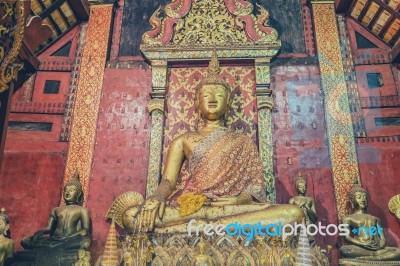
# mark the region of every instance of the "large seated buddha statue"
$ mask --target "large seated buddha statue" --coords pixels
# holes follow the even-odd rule
[[[196,223],[227,224],[235,222],[256,224],[260,221],[264,224],[281,222],[286,223],[302,222],[305,213],[298,207],[290,204],[277,205],[266,203],[265,185],[263,176],[262,163],[256,146],[250,137],[244,134],[230,130],[225,125],[225,115],[229,109],[232,95],[229,84],[219,76],[220,69],[215,51],[214,56],[209,65],[207,77],[200,83],[196,90],[197,104],[204,123],[203,127],[197,131],[184,134],[174,139],[170,144],[161,181],[154,194],[149,196],[141,206],[133,207],[124,214],[124,219],[130,219],[138,216],[138,221],[135,228],[145,232],[153,231],[158,232],[187,232],[187,223],[196,218]],[[181,190],[176,189],[179,176],[184,160],[189,160],[190,177],[184,184]]]
[[[347,259],[353,259],[365,261],[373,261],[374,265],[400,265],[400,249],[395,247],[387,247],[380,219],[367,213],[368,201],[368,196],[367,191],[357,184],[350,190],[349,197],[350,201],[354,210],[353,213],[342,218],[342,224],[348,224],[351,232],[354,232],[350,235],[344,236],[344,239],[347,244],[340,247],[340,252],[343,257]],[[341,260],[340,265],[356,265],[351,263],[346,264],[346,260]],[[398,261],[394,264],[389,264],[389,261]],[[377,264],[377,261],[382,261],[381,263]],[[356,264],[360,266],[365,264]]]

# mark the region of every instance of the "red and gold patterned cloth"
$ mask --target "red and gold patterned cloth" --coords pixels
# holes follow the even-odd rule
[[[262,164],[256,147],[251,138],[246,135],[225,128],[221,128],[202,140],[194,149],[190,161],[190,176],[188,180],[184,181],[183,188],[178,194],[182,195],[190,192],[204,195],[211,199],[227,196],[236,196],[243,192],[247,192],[257,200],[263,203],[266,199],[264,179],[262,172]]]

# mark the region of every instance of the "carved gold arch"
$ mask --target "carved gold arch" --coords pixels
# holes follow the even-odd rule
[[[209,60],[212,56],[214,47],[221,61],[233,60],[247,62],[252,61],[255,71],[256,97],[257,101],[259,150],[263,163],[269,202],[275,202],[275,183],[273,173],[273,159],[271,121],[271,111],[273,104],[269,87],[270,83],[270,62],[279,51],[281,46],[277,31],[269,26],[269,13],[262,6],[253,4],[245,0],[174,0],[169,4],[156,10],[150,19],[151,29],[142,36],[141,51],[152,67],[152,99],[149,105],[152,119],[150,155],[148,170],[146,195],[151,195],[158,185],[161,173],[162,142],[164,133],[164,121],[166,89],[168,84],[168,72],[171,65],[175,62],[192,62],[198,60]]]

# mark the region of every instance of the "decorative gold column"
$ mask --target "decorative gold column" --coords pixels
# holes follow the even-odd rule
[[[150,149],[148,169],[147,179],[146,196],[152,195],[158,186],[161,175],[162,146],[163,135],[164,131],[164,113],[165,95],[167,83],[167,61],[157,60],[151,61],[152,69],[152,91],[151,95],[153,99],[149,103],[148,108],[151,115],[152,122],[151,127],[151,134]]]
[[[158,186],[160,178],[161,172],[162,147],[162,143],[164,128],[164,99],[152,99],[149,103],[148,108],[151,115],[151,135],[150,150],[149,159],[147,180],[146,195],[152,195],[155,191]]]
[[[354,136],[350,111],[349,102],[340,47],[338,29],[335,13],[334,0],[311,0],[312,6],[319,62],[322,87],[325,97],[325,110],[331,160],[337,208],[339,217],[346,215],[347,195],[355,178],[360,181]]]
[[[81,68],[79,77],[72,125],[70,137],[69,148],[64,180],[65,183],[71,178],[76,168],[79,172],[86,203],[88,191],[94,148],[99,107],[106,61],[109,38],[111,26],[113,5],[98,5],[90,7],[90,14],[87,31],[85,47],[83,49]]]
[[[270,81],[270,59],[255,59],[256,75],[256,92],[258,112],[258,128],[259,150],[263,166],[263,172],[266,183],[267,201],[273,203],[277,202],[276,201],[275,179],[273,173],[273,151],[272,130],[271,113],[273,106],[273,102],[271,98],[271,90],[269,89]]]

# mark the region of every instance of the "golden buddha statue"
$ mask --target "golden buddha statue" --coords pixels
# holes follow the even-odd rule
[[[307,190],[307,182],[301,175],[299,171],[299,176],[296,180],[295,185],[298,195],[290,199],[288,203],[296,205],[299,207],[304,211],[305,217],[305,223],[306,225],[313,224],[315,223],[318,217],[317,217],[314,199],[305,195],[305,194]],[[310,244],[312,245],[315,244],[315,239],[313,236],[309,235]]]
[[[301,222],[304,217],[303,211],[295,205],[273,205],[265,202],[266,197],[264,180],[262,172],[262,164],[256,146],[249,136],[226,128],[224,118],[230,106],[232,94],[229,84],[219,76],[220,68],[215,52],[210,63],[207,76],[199,85],[196,90],[196,100],[204,125],[200,130],[184,134],[174,139],[170,144],[161,181],[154,194],[148,197],[141,208],[137,227],[142,231],[151,231],[155,228],[155,232],[187,232],[187,223],[194,218],[199,223],[227,224],[235,222],[256,224],[260,221],[264,224],[281,222],[288,223]],[[189,161],[190,178],[186,181],[183,189],[177,190],[176,188],[182,165],[185,159]],[[180,209],[175,206],[176,201],[181,203]],[[132,211],[136,215],[140,209],[136,208]],[[187,210],[182,213],[179,209]]]
[[[72,265],[78,258],[78,250],[83,249],[87,249],[90,245],[91,241],[89,236],[90,224],[90,218],[88,209],[80,205],[81,200],[83,195],[78,173],[76,172],[71,180],[65,184],[63,191],[63,196],[66,205],[53,208],[50,214],[48,222],[48,226],[44,229],[38,231],[32,236],[24,238],[21,243],[25,250],[17,253],[16,257],[17,261],[24,261],[29,260],[40,261],[39,265]]]
[[[357,184],[355,184],[350,191],[349,195],[349,199],[354,210],[353,214],[351,214],[342,218],[342,224],[348,224],[350,231],[354,233],[351,235],[344,236],[344,240],[350,245],[345,245],[340,248],[340,253],[344,258],[371,261],[400,261],[400,249],[393,247],[386,247],[385,239],[379,218],[366,213],[368,202],[368,196],[367,191]]]
[[[193,262],[192,265],[195,266],[213,266],[214,264],[212,260],[211,256],[207,255],[206,252],[206,244],[202,238],[201,239],[197,245],[198,253],[198,254],[194,256]]]
[[[5,212],[5,208],[2,208],[0,212],[0,266],[3,266],[6,261],[7,260],[13,257],[14,251],[14,242],[10,239],[6,237],[7,235],[7,231],[9,230],[9,226],[10,226],[8,217]]]

